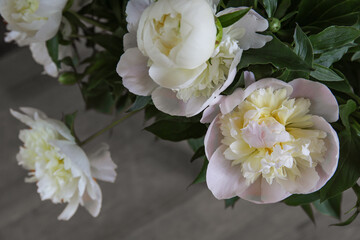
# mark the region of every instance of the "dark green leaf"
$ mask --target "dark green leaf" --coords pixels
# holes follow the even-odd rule
[[[323,66],[318,64],[314,64],[313,66],[315,70],[310,72],[310,76],[320,81],[327,81],[331,82],[338,81],[343,81],[344,79],[337,74],[332,70]]]
[[[303,78],[308,79],[309,77],[309,73],[301,71],[294,71],[286,69],[281,75],[277,77],[277,78],[282,80],[286,82],[289,82],[297,78]]]
[[[228,199],[225,200],[225,208],[232,207],[232,209],[235,205],[235,204],[240,198],[236,196],[237,197],[235,197]]]
[[[355,102],[352,100],[348,100],[346,104],[340,106],[340,117],[343,125],[345,126],[348,133],[351,134],[350,130],[351,131],[349,118],[352,113],[355,112],[357,107]]]
[[[315,219],[312,208],[310,204],[303,204],[305,205],[301,205],[301,207],[313,223],[316,224]]]
[[[349,48],[350,47],[346,46],[341,48],[340,48],[325,52],[320,55],[320,57],[315,60],[315,64],[316,63],[323,66],[328,68],[335,62],[339,61],[347,52]]]
[[[340,219],[341,217],[341,206],[342,194],[340,194],[336,196],[325,201],[321,203],[320,200],[313,202],[314,207],[320,212],[325,215],[331,216],[335,218]]]
[[[192,162],[197,159],[201,157],[205,156],[205,148],[206,147],[202,146],[200,147],[199,147],[192,157],[191,159],[191,163]]]
[[[195,180],[191,183],[191,185],[204,182],[206,181],[206,173],[208,165],[208,163],[209,163],[207,159],[205,157],[203,165],[198,175]]]
[[[273,17],[274,14],[277,8],[277,6],[278,0],[262,0],[262,3],[264,7],[269,18]]]
[[[284,203],[290,206],[296,206],[305,204],[309,204],[319,199],[320,197],[320,193],[318,192],[320,191],[309,194],[294,194],[284,200]]]
[[[73,112],[75,113],[65,115],[63,120],[64,120],[65,125],[70,129],[72,135],[77,139],[75,132],[75,130],[74,126],[77,113],[78,112]]]
[[[219,17],[218,18],[221,23],[221,24],[223,28],[230,26],[241,19],[241,18],[245,16],[251,8],[245,8],[247,9],[242,9],[235,12],[230,13],[222,15]]]
[[[267,43],[263,48],[257,49],[250,49],[244,52],[238,68],[241,69],[253,64],[268,64],[270,63],[279,68],[287,68],[291,70],[302,71],[310,71],[312,67],[303,60],[296,54],[285,44],[275,37],[273,37],[273,40]]]
[[[355,52],[352,57],[351,60],[351,61],[355,61],[360,59],[360,51],[356,52]]]
[[[345,226],[350,224],[355,220],[359,213],[359,211],[355,211],[353,215],[345,221],[337,224],[333,224],[330,226]]]
[[[59,55],[59,39],[58,35],[55,35],[54,37],[47,41],[46,40],[46,45],[49,55],[54,63],[56,64],[57,68],[60,68]]]
[[[105,91],[101,93],[93,96],[86,96],[86,104],[87,109],[95,109],[100,112],[105,113],[111,113],[114,109],[114,103],[115,105],[114,99],[111,93],[109,92],[105,92]]]
[[[201,137],[205,134],[207,129],[206,126],[198,122],[195,123],[191,122],[184,122],[170,119],[168,120],[161,120],[145,128],[148,131],[163,139],[173,141],[180,141],[185,140],[191,138],[197,138]]]
[[[92,35],[91,38],[93,41],[107,50],[112,54],[117,57],[120,57],[123,52],[122,41],[122,39],[118,37],[113,35],[103,34],[95,34],[97,35]]]
[[[355,28],[351,27],[341,26],[332,26],[327,28],[321,32],[315,35],[310,36],[310,40],[313,46],[314,52],[315,53],[323,53],[323,52],[339,48],[344,46],[347,44],[351,43],[360,36],[360,31]]]
[[[279,5],[275,13],[275,16],[274,17],[279,19],[283,17],[286,13],[288,9],[291,5],[291,0],[282,0]]]
[[[136,99],[134,103],[128,111],[129,112],[131,112],[139,110],[145,108],[151,101],[151,96],[136,96]]]
[[[204,146],[204,137],[200,137],[202,138],[193,139],[189,139],[187,140],[189,145],[195,153],[200,147]]]
[[[239,76],[240,72],[238,72],[233,82],[223,93],[225,95],[231,95],[237,88],[242,87],[245,85],[244,75],[244,71],[243,73],[242,71],[239,79],[238,74]]]
[[[312,66],[313,60],[313,50],[312,45],[308,37],[307,36],[301,29],[297,24],[296,27],[294,35],[295,46],[294,51],[297,55],[311,66]]]

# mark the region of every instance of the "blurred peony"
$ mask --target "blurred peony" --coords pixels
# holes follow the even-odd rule
[[[86,208],[92,216],[96,217],[100,212],[102,200],[102,194],[100,188],[95,179],[111,182],[115,182],[116,174],[115,169],[116,167],[111,158],[108,145],[104,144],[92,154],[88,155],[77,145],[74,138],[65,124],[57,120],[48,118],[44,113],[36,109],[30,108],[20,108],[25,114],[10,110],[13,116],[30,127],[30,129],[25,129],[20,131],[19,138],[24,144],[17,156],[18,163],[31,172],[25,182],[36,182],[38,187],[38,191],[43,201],[48,199],[55,203],[68,203],[67,206],[58,218],[60,220],[68,220],[73,216],[80,204]]]
[[[231,26],[223,29],[222,41],[216,46],[215,7],[219,1],[196,0],[192,1],[180,0],[160,0],[154,3],[148,0],[130,0],[127,6],[127,17],[129,33],[125,35],[124,40],[125,53],[121,57],[117,69],[118,74],[123,78],[123,84],[134,94],[146,96],[151,95],[155,106],[160,110],[171,115],[188,116],[194,116],[203,110],[213,102],[215,98],[231,84],[236,74],[236,67],[240,60],[242,51],[251,48],[260,48],[273,38],[269,36],[263,36],[255,32],[267,30],[268,22],[254,11],[250,10],[248,14]],[[217,14],[219,16],[242,8],[231,8]]]
[[[57,32],[60,26],[62,16],[62,12],[68,0],[0,0],[0,13],[8,24],[7,28],[11,31],[7,34],[6,41],[16,41],[21,46],[36,42],[44,42],[52,38]]]
[[[204,114],[202,121],[205,122],[216,116],[209,127],[205,139],[205,149],[209,163],[206,177],[208,187],[217,199],[227,199],[236,196],[257,203],[270,203],[277,202],[293,194],[307,194],[318,190],[331,178],[337,167],[339,152],[339,141],[336,133],[328,122],[337,121],[339,112],[338,105],[330,90],[323,84],[303,79],[296,79],[289,83],[271,78],[266,78],[250,84],[245,90],[239,89],[229,96],[221,96],[218,100],[219,107],[210,107]],[[248,79],[254,75],[247,72]]]

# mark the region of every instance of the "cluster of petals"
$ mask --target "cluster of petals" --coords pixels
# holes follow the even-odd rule
[[[245,71],[246,89],[238,89],[228,96],[220,96],[216,99],[216,103],[205,110],[203,115],[202,122],[211,122],[205,137],[205,150],[209,163],[206,178],[208,187],[217,199],[226,199],[237,196],[243,199],[257,203],[271,203],[280,201],[292,194],[307,194],[319,190],[333,175],[337,167],[339,154],[339,141],[336,133],[329,123],[337,121],[339,112],[337,101],[329,89],[323,84],[304,79],[296,79],[288,83],[272,78],[261,79],[255,82],[253,74]]]
[[[92,216],[96,217],[100,212],[102,201],[102,195],[101,190],[96,180],[100,180],[110,182],[114,182],[116,177],[115,165],[111,158],[108,145],[103,144],[91,154],[86,154],[82,148],[76,144],[76,142],[69,129],[60,121],[49,118],[42,111],[32,108],[21,108],[22,113],[12,110],[10,114],[31,128],[21,130],[19,136],[20,140],[24,143],[16,157],[19,164],[29,171],[29,176],[25,182],[36,182],[40,196],[42,200],[50,200],[54,203],[67,203],[66,207],[57,219],[62,220],[68,220],[73,216],[79,205],[84,206]]]
[[[120,59],[116,70],[123,80],[123,84],[132,93],[143,96],[151,96],[154,104],[160,111],[173,115],[190,117],[199,113],[212,104],[216,97],[232,83],[236,74],[236,67],[240,61],[243,50],[263,47],[272,37],[256,33],[264,31],[268,28],[268,21],[251,9],[243,18],[232,25],[223,29],[223,35],[220,42],[216,43],[217,29],[214,18],[243,8],[229,8],[216,14],[217,5],[219,1],[205,0],[160,0],[156,1],[148,0],[129,0],[126,11],[129,32],[124,37],[124,48],[125,52]]]

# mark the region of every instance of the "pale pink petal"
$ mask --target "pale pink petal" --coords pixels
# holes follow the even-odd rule
[[[210,190],[217,199],[228,199],[238,195],[246,189],[246,182],[242,175],[241,170],[241,165],[232,166],[232,161],[226,160],[224,157],[223,152],[225,149],[225,147],[219,147],[214,153],[209,161],[206,177],[207,186]]]
[[[116,178],[116,173],[115,169],[117,168],[116,164],[113,161],[110,154],[109,147],[107,144],[103,143],[95,152],[89,155],[89,159],[91,167],[91,173],[93,178],[104,181],[110,182],[114,182]]]
[[[327,150],[324,159],[326,160],[319,164],[316,169],[320,175],[320,179],[318,182],[314,191],[319,189],[332,177],[336,170],[338,164],[339,154],[339,150],[340,146],[338,137],[336,132],[331,126],[324,118],[316,116],[312,116],[312,121],[314,124],[313,128],[327,132],[327,136],[325,139],[325,145]]]
[[[219,95],[214,99],[213,103],[209,105],[209,107],[204,110],[202,117],[200,121],[202,123],[208,123],[212,122],[215,118],[220,112],[220,110],[219,105],[222,100],[225,96],[221,95]]]
[[[330,90],[330,89],[323,84],[316,82],[304,79],[299,78],[294,80],[289,83],[293,88],[294,90],[290,97],[293,98],[306,98],[311,100],[310,112],[311,114],[318,115],[323,117],[329,122],[334,122],[338,120],[339,114],[339,109],[338,104],[335,97]]]
[[[153,2],[155,2],[152,0],[130,0],[127,5],[126,8],[126,16],[127,14],[126,20],[128,24],[128,28],[129,32],[134,31],[136,33],[139,22],[141,16],[144,10]]]
[[[265,31],[268,27],[268,21],[260,15],[251,9],[245,16],[238,21],[232,25],[224,29],[225,32],[236,37],[236,34],[232,34],[232,31],[238,32],[240,28],[245,31],[237,38],[239,47],[244,50],[248,50],[250,48],[260,48],[264,46],[268,42],[272,40],[272,36],[258,34],[257,32],[261,32]],[[245,7],[240,7],[238,8],[228,8],[218,13],[217,16],[219,16],[240,10],[241,9],[245,9]]]
[[[197,114],[205,108],[203,106],[207,99],[199,97],[200,98],[192,98],[188,100],[190,101],[185,102],[182,100],[177,98],[175,92],[169,89],[159,87],[153,91],[152,95],[152,99],[154,104],[157,109],[170,115],[181,116],[185,116],[189,117]]]
[[[149,69],[147,65],[149,59],[141,53],[138,48],[130,48],[122,55],[116,69],[118,74],[122,77],[123,81],[123,85],[131,92],[137,95],[145,96],[149,96],[153,90],[158,86],[150,77],[148,73]]]
[[[210,125],[205,136],[204,142],[205,150],[206,155],[209,160],[213,157],[212,156],[216,150],[217,149],[220,147],[222,138],[223,138],[221,131],[219,127],[219,116],[215,118]]]
[[[247,87],[252,84],[256,81],[254,73],[250,71],[244,71],[244,75],[245,87]]]
[[[125,51],[131,48],[135,48],[137,47],[136,32],[128,32],[130,33],[126,33],[123,38],[124,51]]]
[[[205,63],[194,69],[185,69],[171,68],[160,65],[153,63],[150,68],[149,73],[150,77],[159,85],[166,88],[177,89],[185,88],[190,86],[203,72],[207,68],[207,64]]]
[[[238,196],[242,198],[242,199],[250,201],[255,203],[262,204],[273,203],[278,202],[282,200],[291,195],[291,194],[284,189],[280,184],[275,181],[273,181],[271,185],[263,178],[261,176],[244,191]]]
[[[87,186],[87,190],[84,194],[82,198],[82,204],[88,211],[93,217],[97,217],[99,214],[101,209],[102,199],[102,194],[99,186],[92,178],[91,181]]]
[[[320,178],[318,174],[315,169],[316,168],[300,168],[301,176],[297,177],[295,181],[286,180],[282,180],[280,179],[279,181],[284,188],[288,191],[294,194],[307,194],[315,191],[314,189]]]
[[[245,97],[245,93],[243,89],[239,88],[235,90],[231,95],[224,97],[219,106],[222,114],[224,115],[230,112],[237,106],[242,102],[244,101]]]

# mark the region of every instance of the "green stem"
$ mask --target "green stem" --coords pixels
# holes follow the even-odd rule
[[[257,10],[258,6],[258,0],[254,0],[254,9]]]
[[[357,195],[359,201],[360,197],[360,186],[356,183],[355,183],[352,188],[356,195]]]
[[[72,14],[81,20],[90,24],[98,27],[102,29],[108,31],[112,31],[110,30],[112,29],[107,26],[90,18],[83,16],[73,11],[69,10],[67,11]]]
[[[138,112],[142,110],[143,109],[139,109],[139,110],[134,111],[117,120],[116,120],[105,127],[92,135],[80,143],[79,145],[82,146],[91,141],[97,137],[101,135],[107,131],[111,129],[125,120],[136,114]]]

